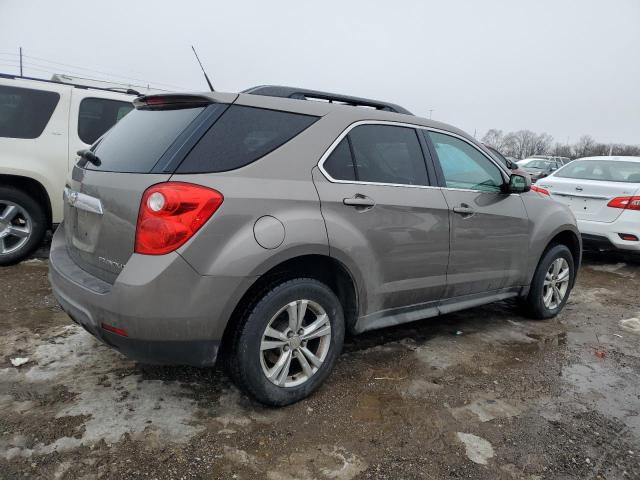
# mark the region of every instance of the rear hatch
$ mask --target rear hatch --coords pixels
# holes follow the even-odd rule
[[[236,104],[230,105],[238,98],[234,94],[215,93],[207,96],[164,95],[144,97],[133,102],[137,108],[128,114],[92,147],[92,155],[85,154],[72,173],[72,178],[65,193],[65,235],[70,255],[80,267],[97,277],[112,284],[135,250],[136,228],[142,199],[147,188],[159,183],[167,182],[175,172],[176,177],[184,174],[220,173],[236,170],[268,155],[308,128],[321,117],[289,111],[285,111]],[[163,254],[174,250],[165,248],[164,242],[176,240],[168,234],[166,228],[178,228],[185,242],[203,223],[194,222],[198,217],[205,223],[221,203],[221,193],[209,189],[206,198],[195,192],[193,184],[189,187],[190,194],[184,193],[184,186],[157,187],[150,193],[151,197],[164,188],[183,188],[184,202],[161,221],[141,217],[140,248],[145,254]],[[190,221],[186,216],[194,214],[196,206],[206,208]],[[170,197],[155,197],[171,203],[181,196],[171,198],[171,194],[164,190]],[[148,202],[143,211],[145,215],[149,213]]]
[[[167,96],[163,105],[159,100],[152,108],[141,103],[92,147],[92,151],[99,160],[93,163],[81,158],[72,171],[72,177],[65,191],[64,229],[69,254],[80,267],[102,280],[113,283],[134,251],[136,225],[141,199],[145,190],[152,185],[167,181],[176,167],[176,159],[198,139],[204,125],[227,107],[223,104],[213,103],[213,99],[206,97]],[[170,98],[183,100],[166,103]],[[191,103],[184,98],[191,98]]]
[[[539,185],[548,190],[552,198],[568,206],[572,211],[577,219],[608,223],[615,221],[625,211],[620,208],[613,208],[606,205],[614,198],[634,195],[638,189],[637,185],[632,183],[566,178],[552,176],[540,180]]]

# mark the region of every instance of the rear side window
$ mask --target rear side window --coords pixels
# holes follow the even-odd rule
[[[86,98],[81,101],[79,109],[78,128],[78,135],[81,141],[87,144],[92,144],[117,122],[133,109],[132,103],[108,99],[96,98]]]
[[[0,86],[0,137],[28,139],[35,139],[41,135],[53,113],[60,97],[58,93],[53,92],[6,86]]]
[[[316,121],[319,117],[243,106],[231,105],[218,121],[210,128],[177,169],[176,173],[203,173],[228,171],[248,165],[281,146],[303,131]]]
[[[348,136],[350,140],[354,158],[358,180],[365,182],[412,185],[428,185],[426,165],[416,130],[412,128],[383,125],[361,125],[351,130]]]
[[[203,107],[167,110],[133,110],[128,114],[97,144],[93,150],[95,154],[100,160],[100,167],[88,162],[84,168],[103,171],[131,173],[149,173],[169,147],[186,128],[203,111]]]

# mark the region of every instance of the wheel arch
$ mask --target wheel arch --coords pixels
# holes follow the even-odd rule
[[[237,303],[225,327],[221,342],[221,347],[224,351],[226,346],[231,343],[231,339],[245,311],[262,297],[263,293],[275,284],[296,278],[313,278],[327,285],[336,295],[344,310],[346,329],[351,329],[355,324],[358,314],[358,289],[354,277],[344,264],[330,256],[319,254],[306,254],[287,259],[272,267],[258,278],[245,292]]]
[[[555,245],[565,245],[570,250],[574,263],[575,273],[573,279],[572,288],[577,278],[577,273],[580,267],[582,255],[582,242],[579,233],[572,229],[568,228],[561,228],[553,234],[553,235],[548,241],[545,247],[539,257],[534,270],[530,278],[531,281],[537,267],[547,251]]]
[[[52,228],[52,206],[50,197],[44,185],[36,179],[30,177],[17,175],[5,174],[0,174],[0,186],[13,187],[21,190],[33,197],[36,201],[44,207],[47,220],[47,228]]]

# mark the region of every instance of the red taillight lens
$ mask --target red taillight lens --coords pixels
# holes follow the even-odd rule
[[[617,197],[608,202],[607,206],[609,207],[640,211],[640,196],[628,196],[626,197]]]
[[[155,255],[161,255],[176,250],[194,235],[223,203],[224,197],[220,192],[202,186],[180,182],[168,182],[151,186],[144,192],[141,202],[137,223],[135,243],[135,252],[140,254]]]
[[[531,190],[543,195],[550,196],[550,192],[546,189],[535,185],[531,185]]]

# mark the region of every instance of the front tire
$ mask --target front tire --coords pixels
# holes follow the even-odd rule
[[[329,287],[315,279],[299,278],[271,286],[257,302],[247,308],[241,318],[231,344],[227,364],[231,376],[239,387],[262,403],[271,406],[282,406],[297,402],[313,393],[324,381],[330,373],[342,349],[345,329],[342,307],[337,297]]]
[[[566,245],[557,244],[548,249],[542,257],[535,272],[525,304],[526,313],[534,319],[546,319],[554,317],[562,310],[567,301],[575,280],[575,267],[573,257],[570,251]]]
[[[0,187],[0,266],[9,265],[19,262],[35,250],[42,243],[46,230],[47,220],[45,210],[33,197],[21,190],[11,187]]]

